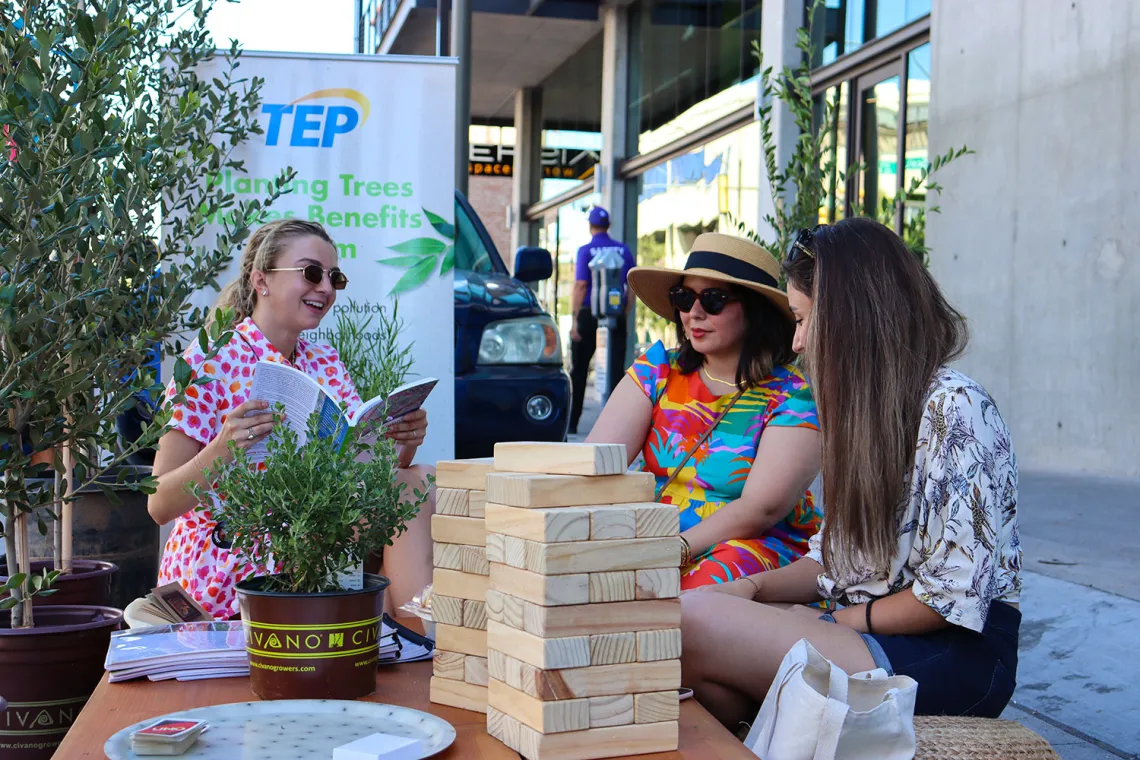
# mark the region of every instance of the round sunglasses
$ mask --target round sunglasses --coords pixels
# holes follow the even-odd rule
[[[335,290],[344,290],[348,283],[348,279],[341,269],[335,267],[327,270],[317,264],[310,264],[302,267],[272,268],[263,271],[270,272],[301,271],[305,280],[317,286],[321,283],[326,272],[328,274],[330,283]]]
[[[704,311],[711,315],[718,315],[725,309],[727,305],[737,300],[726,290],[719,288],[709,288],[698,293],[692,289],[682,285],[677,285],[669,291],[669,301],[674,308],[683,313],[688,313],[699,299]]]

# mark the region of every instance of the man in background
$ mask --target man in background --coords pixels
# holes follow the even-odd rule
[[[617,320],[617,327],[610,332],[607,341],[612,366],[621,368],[608,377],[608,390],[612,391],[621,378],[621,370],[625,368],[626,326],[633,299],[629,298],[626,283],[627,274],[636,263],[628,246],[609,237],[610,217],[606,209],[596,206],[589,211],[588,219],[592,240],[580,248],[577,255],[575,284],[571,297],[571,312],[573,319],[570,333],[571,349],[572,404],[569,423],[569,434],[576,434],[583,406],[589,367],[596,349],[597,320],[591,309],[592,281],[591,261],[611,248],[621,252],[624,262],[621,275],[623,291],[623,316]]]

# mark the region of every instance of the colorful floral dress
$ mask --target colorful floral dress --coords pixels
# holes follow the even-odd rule
[[[776,368],[765,380],[744,393],[661,496],[659,502],[678,505],[681,531],[685,531],[741,495],[754,460],[761,435],[767,426],[802,427],[818,430],[816,407],[804,375],[791,364]],[[643,450],[644,470],[655,474],[659,488],[735,394],[716,395],[708,389],[698,371],[684,376],[677,365],[677,354],[657,342],[627,370],[654,405],[651,428]],[[788,564],[806,553],[810,537],[818,531],[822,518],[809,490],[785,517],[760,537],[743,536],[714,545],[682,571],[682,589],[723,582]]]
[[[170,426],[205,446],[221,432],[229,411],[249,399],[255,363],[260,360],[288,363],[286,357],[270,343],[250,317],[236,324],[233,339],[208,363],[196,342],[185,352],[184,357],[191,367],[193,379],[210,378],[209,382],[187,388],[185,403],[174,405]],[[201,505],[176,519],[165,546],[159,573],[159,585],[178,582],[216,619],[227,619],[239,611],[234,585],[249,576],[265,572],[266,568],[249,564],[240,556],[218,547],[211,539],[216,524],[210,506]],[[351,411],[362,402],[337,353],[330,345],[298,339],[294,366],[331,390],[346,410]],[[173,379],[167,388],[167,399],[175,395]]]

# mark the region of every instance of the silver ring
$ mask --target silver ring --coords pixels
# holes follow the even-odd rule
[[[247,436],[247,440],[253,441],[254,437],[254,432],[252,428],[252,427],[248,429],[247,428],[248,433]]]

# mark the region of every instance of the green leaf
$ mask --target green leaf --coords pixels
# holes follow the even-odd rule
[[[403,268],[413,267],[423,261],[425,257],[421,256],[399,256],[376,260],[381,264]]]
[[[189,364],[184,358],[180,356],[176,360],[174,371],[174,377],[177,389],[184,389],[190,381],[192,374],[192,369]]]
[[[436,259],[432,257],[426,257],[409,269],[390,291],[389,295],[398,295],[412,290],[422,285],[428,279],[435,269]]]
[[[455,226],[439,216],[424,208],[423,210],[433,228],[442,236],[450,240],[454,240],[456,235]]]
[[[9,610],[15,607],[20,601],[18,598],[12,597],[8,597],[0,601],[0,611]]]
[[[8,578],[4,585],[0,588],[0,592],[8,592],[15,588],[22,586],[27,576],[25,573],[18,573]]]
[[[390,249],[400,253],[424,256],[435,256],[443,252],[447,245],[444,242],[434,238],[421,237],[403,242],[394,246],[390,246]]]
[[[454,245],[447,247],[444,254],[441,265],[440,274],[441,276],[445,275],[454,268]]]

